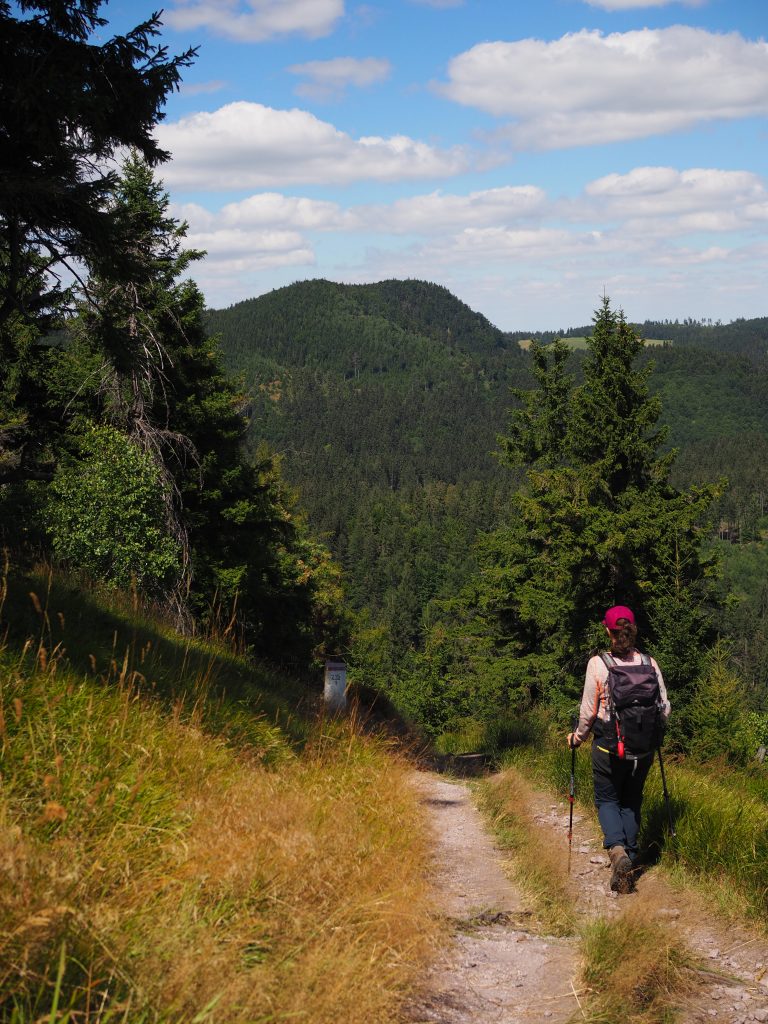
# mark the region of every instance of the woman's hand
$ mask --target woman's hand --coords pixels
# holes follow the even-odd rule
[[[579,746],[580,742],[577,740],[574,731],[568,734],[567,740],[569,749],[573,749]]]

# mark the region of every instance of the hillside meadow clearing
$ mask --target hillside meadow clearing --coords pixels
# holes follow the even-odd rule
[[[588,349],[588,341],[586,337],[567,337],[560,339],[569,349],[585,351]],[[664,339],[656,339],[646,338],[642,340],[646,346],[655,346],[672,345],[671,341]],[[524,339],[519,342],[520,347],[524,350],[529,350],[532,343],[531,339]]]
[[[394,1019],[402,995],[434,945],[437,931],[425,877],[426,841],[415,795],[407,782],[408,765],[383,737],[366,736],[355,721],[322,720],[301,686],[229,653],[221,643],[184,640],[130,608],[120,609],[37,574],[4,579],[0,657],[0,734],[2,746],[2,789],[0,793],[0,863],[6,882],[0,890],[0,1018],[5,1021],[262,1022],[283,1020],[385,1022]]]

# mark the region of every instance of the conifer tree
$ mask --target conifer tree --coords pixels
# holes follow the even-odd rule
[[[123,251],[110,200],[116,176],[109,168],[110,158],[124,147],[134,147],[153,165],[167,158],[152,135],[167,95],[179,85],[181,70],[192,62],[194,50],[172,58],[156,40],[160,25],[157,14],[123,35],[102,38],[106,21],[98,15],[103,0],[19,0],[14,4],[0,0],[0,380],[0,484],[52,477],[57,427],[42,386],[49,349],[43,340],[70,307],[72,293],[64,280],[94,254],[117,261]]]
[[[587,654],[605,641],[599,623],[606,608],[619,602],[635,608],[644,642],[660,657],[672,691],[692,686],[707,644],[713,568],[700,553],[700,541],[708,507],[716,493],[715,487],[700,487],[681,493],[668,483],[674,454],[661,452],[665,433],[657,427],[661,404],[648,393],[649,366],[639,371],[632,366],[643,345],[621,313],[612,311],[607,297],[596,313],[581,384],[576,385],[565,372],[566,350],[561,344],[532,351],[537,389],[521,395],[522,407],[512,414],[509,434],[501,440],[502,458],[510,465],[525,465],[526,483],[515,498],[512,522],[481,540],[481,571],[463,594],[462,630],[475,638],[468,685],[488,695],[487,705],[512,706],[543,696],[556,703],[571,702],[579,695]]]
[[[127,247],[117,266],[111,258],[91,258],[87,294],[71,327],[72,344],[62,350],[50,388],[59,395],[77,395],[68,404],[75,431],[90,420],[106,421],[129,437],[151,459],[165,494],[165,528],[182,549],[181,584],[174,595],[178,612],[206,616],[214,604],[235,609],[244,639],[264,653],[304,663],[324,632],[336,626],[338,600],[336,572],[323,548],[312,542],[279,473],[279,467],[265,447],[249,458],[243,446],[248,425],[246,396],[223,372],[217,341],[209,337],[204,322],[204,298],[194,282],[183,276],[200,253],[183,247],[187,228],[169,214],[169,198],[145,161],[135,153],[126,160],[116,186],[112,212]]]

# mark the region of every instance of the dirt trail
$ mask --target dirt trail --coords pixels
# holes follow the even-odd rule
[[[408,1020],[415,1024],[434,1022],[441,1024],[558,1024],[579,1015],[578,940],[541,936],[528,927],[531,913],[524,897],[504,872],[505,855],[490,840],[467,785],[421,772],[414,780],[432,822],[436,848],[435,883],[441,912],[453,927],[453,939],[429,974],[419,996],[408,1009]],[[655,869],[640,877],[635,895],[619,897],[610,892],[608,863],[596,825],[589,815],[574,814],[574,839],[571,874],[575,908],[583,918],[618,914],[640,904],[653,906],[656,915],[677,927],[701,962],[696,988],[677,1014],[681,1024],[748,1024],[768,1021],[768,942],[745,929],[722,924],[688,892],[675,891]],[[531,806],[537,827],[551,832],[554,843],[566,843],[568,804],[539,791]]]
[[[555,1024],[569,1020],[578,1008],[570,986],[577,972],[575,943],[571,940],[536,936],[526,925],[531,914],[522,895],[509,880],[502,867],[503,856],[488,836],[466,786],[426,774],[418,776],[416,783],[433,821],[436,844],[436,878],[441,911],[455,927],[454,939],[432,971],[418,1000],[409,1009],[409,1021],[448,1024],[513,1024],[520,1022],[546,1021]]]

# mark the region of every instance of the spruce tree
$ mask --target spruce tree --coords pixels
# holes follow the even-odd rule
[[[104,38],[105,20],[99,16],[102,0],[19,0],[14,4],[0,0],[0,381],[0,485],[50,478],[54,469],[58,427],[43,387],[49,347],[45,338],[71,306],[72,290],[65,285],[94,254],[117,261],[124,251],[110,201],[116,179],[109,160],[124,147],[134,147],[151,165],[168,159],[153,137],[167,95],[178,86],[182,69],[192,62],[194,50],[172,58],[156,40],[161,25],[156,14],[125,34]]]
[[[220,609],[238,623],[244,640],[263,653],[304,664],[324,635],[337,627],[339,597],[336,572],[323,548],[311,540],[272,455],[263,447],[251,456],[245,450],[248,398],[224,373],[217,342],[206,332],[203,296],[195,283],[184,275],[201,254],[184,246],[187,227],[169,214],[169,198],[145,161],[135,153],[126,160],[116,185],[112,213],[127,247],[118,265],[110,258],[91,258],[87,293],[70,328],[72,343],[62,350],[51,383],[52,394],[78,396],[67,404],[75,433],[85,423],[106,421],[129,437],[152,461],[165,496],[165,527],[182,550],[181,585],[173,595],[178,612],[204,618]]]
[[[612,311],[607,297],[597,310],[579,385],[565,373],[566,349],[559,343],[546,350],[534,347],[533,358],[537,388],[521,396],[523,405],[512,416],[509,434],[501,440],[502,457],[509,465],[526,467],[526,481],[514,500],[512,521],[483,539],[481,546],[482,569],[463,596],[464,629],[476,637],[470,685],[492,694],[495,704],[518,705],[543,695],[556,704],[571,703],[579,695],[588,653],[605,643],[600,621],[606,608],[619,602],[635,609],[644,644],[658,655],[671,690],[685,691],[693,684],[710,635],[709,607],[714,569],[699,549],[708,509],[718,490],[710,485],[679,493],[668,481],[674,453],[663,453],[664,431],[657,428],[661,403],[648,392],[649,367],[638,371],[633,365],[644,344],[619,312]]]

